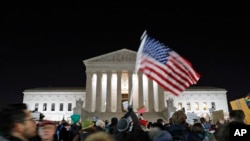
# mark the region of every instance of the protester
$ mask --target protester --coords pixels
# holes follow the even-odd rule
[[[71,126],[69,130],[69,135],[68,139],[69,141],[73,141],[74,138],[79,134],[82,127],[81,126],[81,118],[79,114],[73,114],[72,116],[71,114],[71,119],[72,123]]]
[[[172,120],[172,124],[166,129],[169,131],[173,138],[173,140],[183,140],[183,141],[187,140],[187,135],[189,134],[190,130],[190,129],[186,122],[187,117],[185,113],[181,110],[177,110],[179,111],[174,112],[171,118]]]
[[[212,136],[202,125],[202,123],[197,122],[196,124],[195,122],[193,126],[192,124],[191,131],[190,133],[189,131],[188,137],[187,135],[188,141],[212,141]]]
[[[36,123],[32,117],[30,111],[27,110],[27,105],[23,103],[17,103],[15,104],[10,104],[3,107],[0,111],[0,141],[27,141],[33,137],[37,135],[36,128]]]
[[[118,122],[117,126],[118,132],[115,138],[118,141],[146,141],[150,140],[148,133],[144,131],[141,127],[141,125],[139,121],[139,119],[136,114],[135,114],[133,110],[133,109],[131,104],[129,107],[128,105],[128,111]]]
[[[57,141],[57,137],[55,133],[56,133],[56,123],[54,121],[48,120],[44,120],[39,123],[38,133],[39,137],[40,135],[41,141]]]
[[[236,121],[240,122],[244,122],[245,116],[244,112],[242,111],[244,110],[233,110],[229,112],[229,122]]]
[[[82,129],[79,135],[80,135],[79,137],[81,141],[85,141],[86,138],[91,134],[97,132],[96,128],[95,127],[95,123],[92,121],[88,119],[86,119],[82,121]]]
[[[118,133],[117,124],[118,122],[118,118],[116,117],[112,117],[111,119],[111,123],[109,124],[109,128],[108,133],[114,135]]]
[[[68,122],[64,121],[62,121],[61,124],[58,125],[57,130],[56,132],[58,141],[68,141],[69,139],[68,140],[69,136],[69,130],[70,126]]]
[[[105,122],[105,132],[109,132],[109,126],[110,124],[108,120],[103,121]]]
[[[219,128],[217,130],[216,134],[214,134],[214,137],[215,141],[234,141],[237,139],[232,138],[233,134],[232,131],[235,131],[231,129],[237,129],[244,128],[242,129],[246,128],[247,125],[245,123],[237,121],[233,121],[228,123],[227,123],[223,125]],[[243,138],[242,140],[244,140]]]
[[[152,123],[151,127],[148,132],[149,136],[152,141],[173,141],[173,138],[171,134],[166,130],[162,128],[162,123],[155,121],[157,122]]]
[[[99,131],[105,131],[105,122],[103,120],[99,119],[95,122],[95,128]]]
[[[201,117],[200,120],[201,123],[203,128],[204,128],[205,131],[210,131],[211,127],[211,124],[207,121],[206,120],[204,117]]]

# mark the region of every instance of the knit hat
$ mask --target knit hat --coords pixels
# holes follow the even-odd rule
[[[80,115],[76,114],[72,114],[74,115],[71,115],[71,119],[74,125],[76,123],[80,120]]]
[[[87,129],[94,126],[94,125],[93,121],[92,121],[88,119],[84,120],[82,122],[82,130]]]
[[[49,120],[43,120],[39,123],[39,127],[43,127],[42,126],[50,124],[51,125],[55,125],[57,124],[53,121]]]
[[[112,117],[111,119],[111,123],[112,125],[116,125],[118,122],[118,118],[116,117]]]
[[[123,132],[128,130],[129,126],[129,124],[130,124],[128,119],[124,118],[120,119],[117,125],[117,128],[119,132]]]
[[[140,122],[141,125],[146,127],[148,122],[147,120],[143,119],[141,119]]]
[[[98,119],[95,124],[95,125],[100,127],[105,128],[105,122],[101,121],[103,120]]]

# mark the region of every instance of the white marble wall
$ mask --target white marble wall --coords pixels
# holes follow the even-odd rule
[[[80,99],[84,101],[85,101],[85,92],[40,92],[24,92],[23,104],[24,103],[26,103],[28,105],[28,109],[30,110],[34,110],[35,108],[35,104],[38,103],[39,107],[38,106],[38,111],[44,114],[46,119],[59,121],[63,119],[63,116],[65,120],[69,119],[71,117],[69,116],[73,114],[73,109],[76,105],[76,101]],[[51,111],[51,107],[52,103],[55,103],[55,111]],[[60,103],[63,103],[63,111],[59,111],[59,107]],[[47,103],[47,110],[45,111],[43,111],[43,104],[46,103]],[[68,111],[68,105],[70,102],[72,106],[71,111]],[[84,109],[84,104],[83,107]]]
[[[167,92],[164,92],[165,106],[167,107],[166,99],[167,100],[170,98],[172,98],[174,103],[173,102],[174,105],[177,109],[177,111],[179,107],[178,106],[179,103],[182,103],[182,107],[186,108],[185,109],[185,112],[193,112],[197,114],[202,116],[206,114],[209,114],[210,116],[209,108],[212,108],[212,102],[216,103],[215,104],[215,110],[223,110],[225,115],[228,115],[229,110],[228,107],[226,91],[212,91],[204,89],[205,90],[195,91],[197,90],[191,91],[193,90],[188,91],[184,91],[184,93],[178,97],[174,96]],[[188,110],[187,106],[187,102],[190,102],[191,110]],[[196,110],[195,103],[198,103],[199,105],[199,110]],[[205,102],[207,106],[206,110],[203,109],[204,105],[202,104]]]

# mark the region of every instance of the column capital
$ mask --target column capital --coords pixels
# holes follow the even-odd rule
[[[86,71],[86,74],[89,75],[93,74],[93,72],[91,71]]]
[[[121,74],[123,72],[121,71],[116,71],[117,74]]]
[[[94,72],[98,75],[102,74],[104,72],[98,71]]]
[[[133,75],[134,71],[128,71],[128,75]]]
[[[142,76],[144,74],[141,72],[137,72],[137,73],[138,76]]]
[[[122,72],[121,71],[117,71],[116,74],[117,74],[117,78],[121,78]]]
[[[107,71],[105,72],[107,75],[111,75],[113,73],[111,71]]]

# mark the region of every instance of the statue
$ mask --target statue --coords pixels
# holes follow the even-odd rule
[[[170,114],[175,112],[177,108],[175,107],[174,106],[173,102],[173,98],[168,98],[170,99],[166,100],[167,104],[167,106],[168,120],[171,116],[172,115]]]
[[[166,100],[167,104],[167,107],[174,107],[173,104],[173,98],[168,98],[170,99]]]
[[[75,114],[79,114],[80,116],[82,111],[83,107],[82,109],[83,105],[83,100],[81,100],[81,97],[80,99],[76,101],[76,106],[77,107],[73,108],[73,113]]]
[[[170,99],[166,100],[167,106],[167,108],[162,111],[162,116],[167,120],[169,120],[171,116],[171,113],[175,112],[177,108],[175,106],[174,108],[173,98],[168,98]]]

